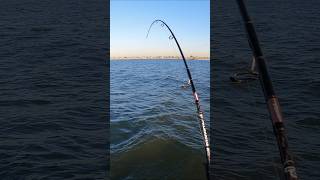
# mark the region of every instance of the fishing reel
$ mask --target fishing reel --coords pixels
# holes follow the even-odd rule
[[[251,67],[248,71],[248,69],[242,72],[240,72],[233,74],[230,78],[231,81],[235,83],[246,83],[256,80],[260,79],[259,78],[259,73],[255,71],[256,67],[256,65],[255,58],[253,58],[251,65]]]

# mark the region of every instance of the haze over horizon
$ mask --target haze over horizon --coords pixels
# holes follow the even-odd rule
[[[170,34],[168,30],[159,23],[155,24],[150,31],[149,37],[145,38],[150,25],[155,19],[160,19],[165,21],[170,27],[175,34],[186,57],[210,57],[210,5],[208,0],[196,1],[190,0],[168,1],[146,1],[142,0],[138,1],[127,1],[111,0],[110,25],[110,57],[142,57],[149,56],[153,57],[162,56],[180,56],[179,52],[174,41],[169,39]]]

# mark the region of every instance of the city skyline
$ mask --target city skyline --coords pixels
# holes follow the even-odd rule
[[[181,56],[174,56],[167,55],[163,56],[115,56],[111,57],[111,60],[126,59],[181,59]],[[186,56],[185,58],[189,60],[209,60],[210,58],[211,57],[203,56],[194,56],[190,55],[192,56]]]

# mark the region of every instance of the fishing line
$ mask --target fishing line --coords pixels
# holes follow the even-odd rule
[[[186,69],[190,84],[190,85],[192,89],[192,93],[194,98],[194,102],[195,102],[198,115],[198,118],[200,126],[200,131],[203,138],[205,152],[206,154],[206,174],[208,179],[210,179],[210,172],[209,174],[210,167],[209,169],[210,163],[210,149],[209,140],[207,132],[205,125],[204,116],[200,106],[199,96],[198,95],[195,87],[193,81],[189,68],[184,55],[180,46],[174,34],[170,28],[164,21],[160,20],[156,20],[152,22],[148,30],[146,38],[147,38],[153,25],[156,23],[160,22],[162,27],[164,27],[164,26],[169,30],[171,35],[170,34],[169,39],[174,39],[176,44],[178,48]]]

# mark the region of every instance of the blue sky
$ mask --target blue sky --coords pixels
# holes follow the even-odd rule
[[[210,4],[209,0],[125,0],[111,0],[110,13],[110,39],[111,57],[128,56],[158,56],[179,55],[178,50],[173,40],[169,40],[169,31],[160,25],[160,23],[154,25],[151,30],[148,39],[146,36],[150,24],[156,19],[164,20],[170,27],[173,31],[180,44],[183,51],[186,56],[205,56],[209,57],[210,45]]]

